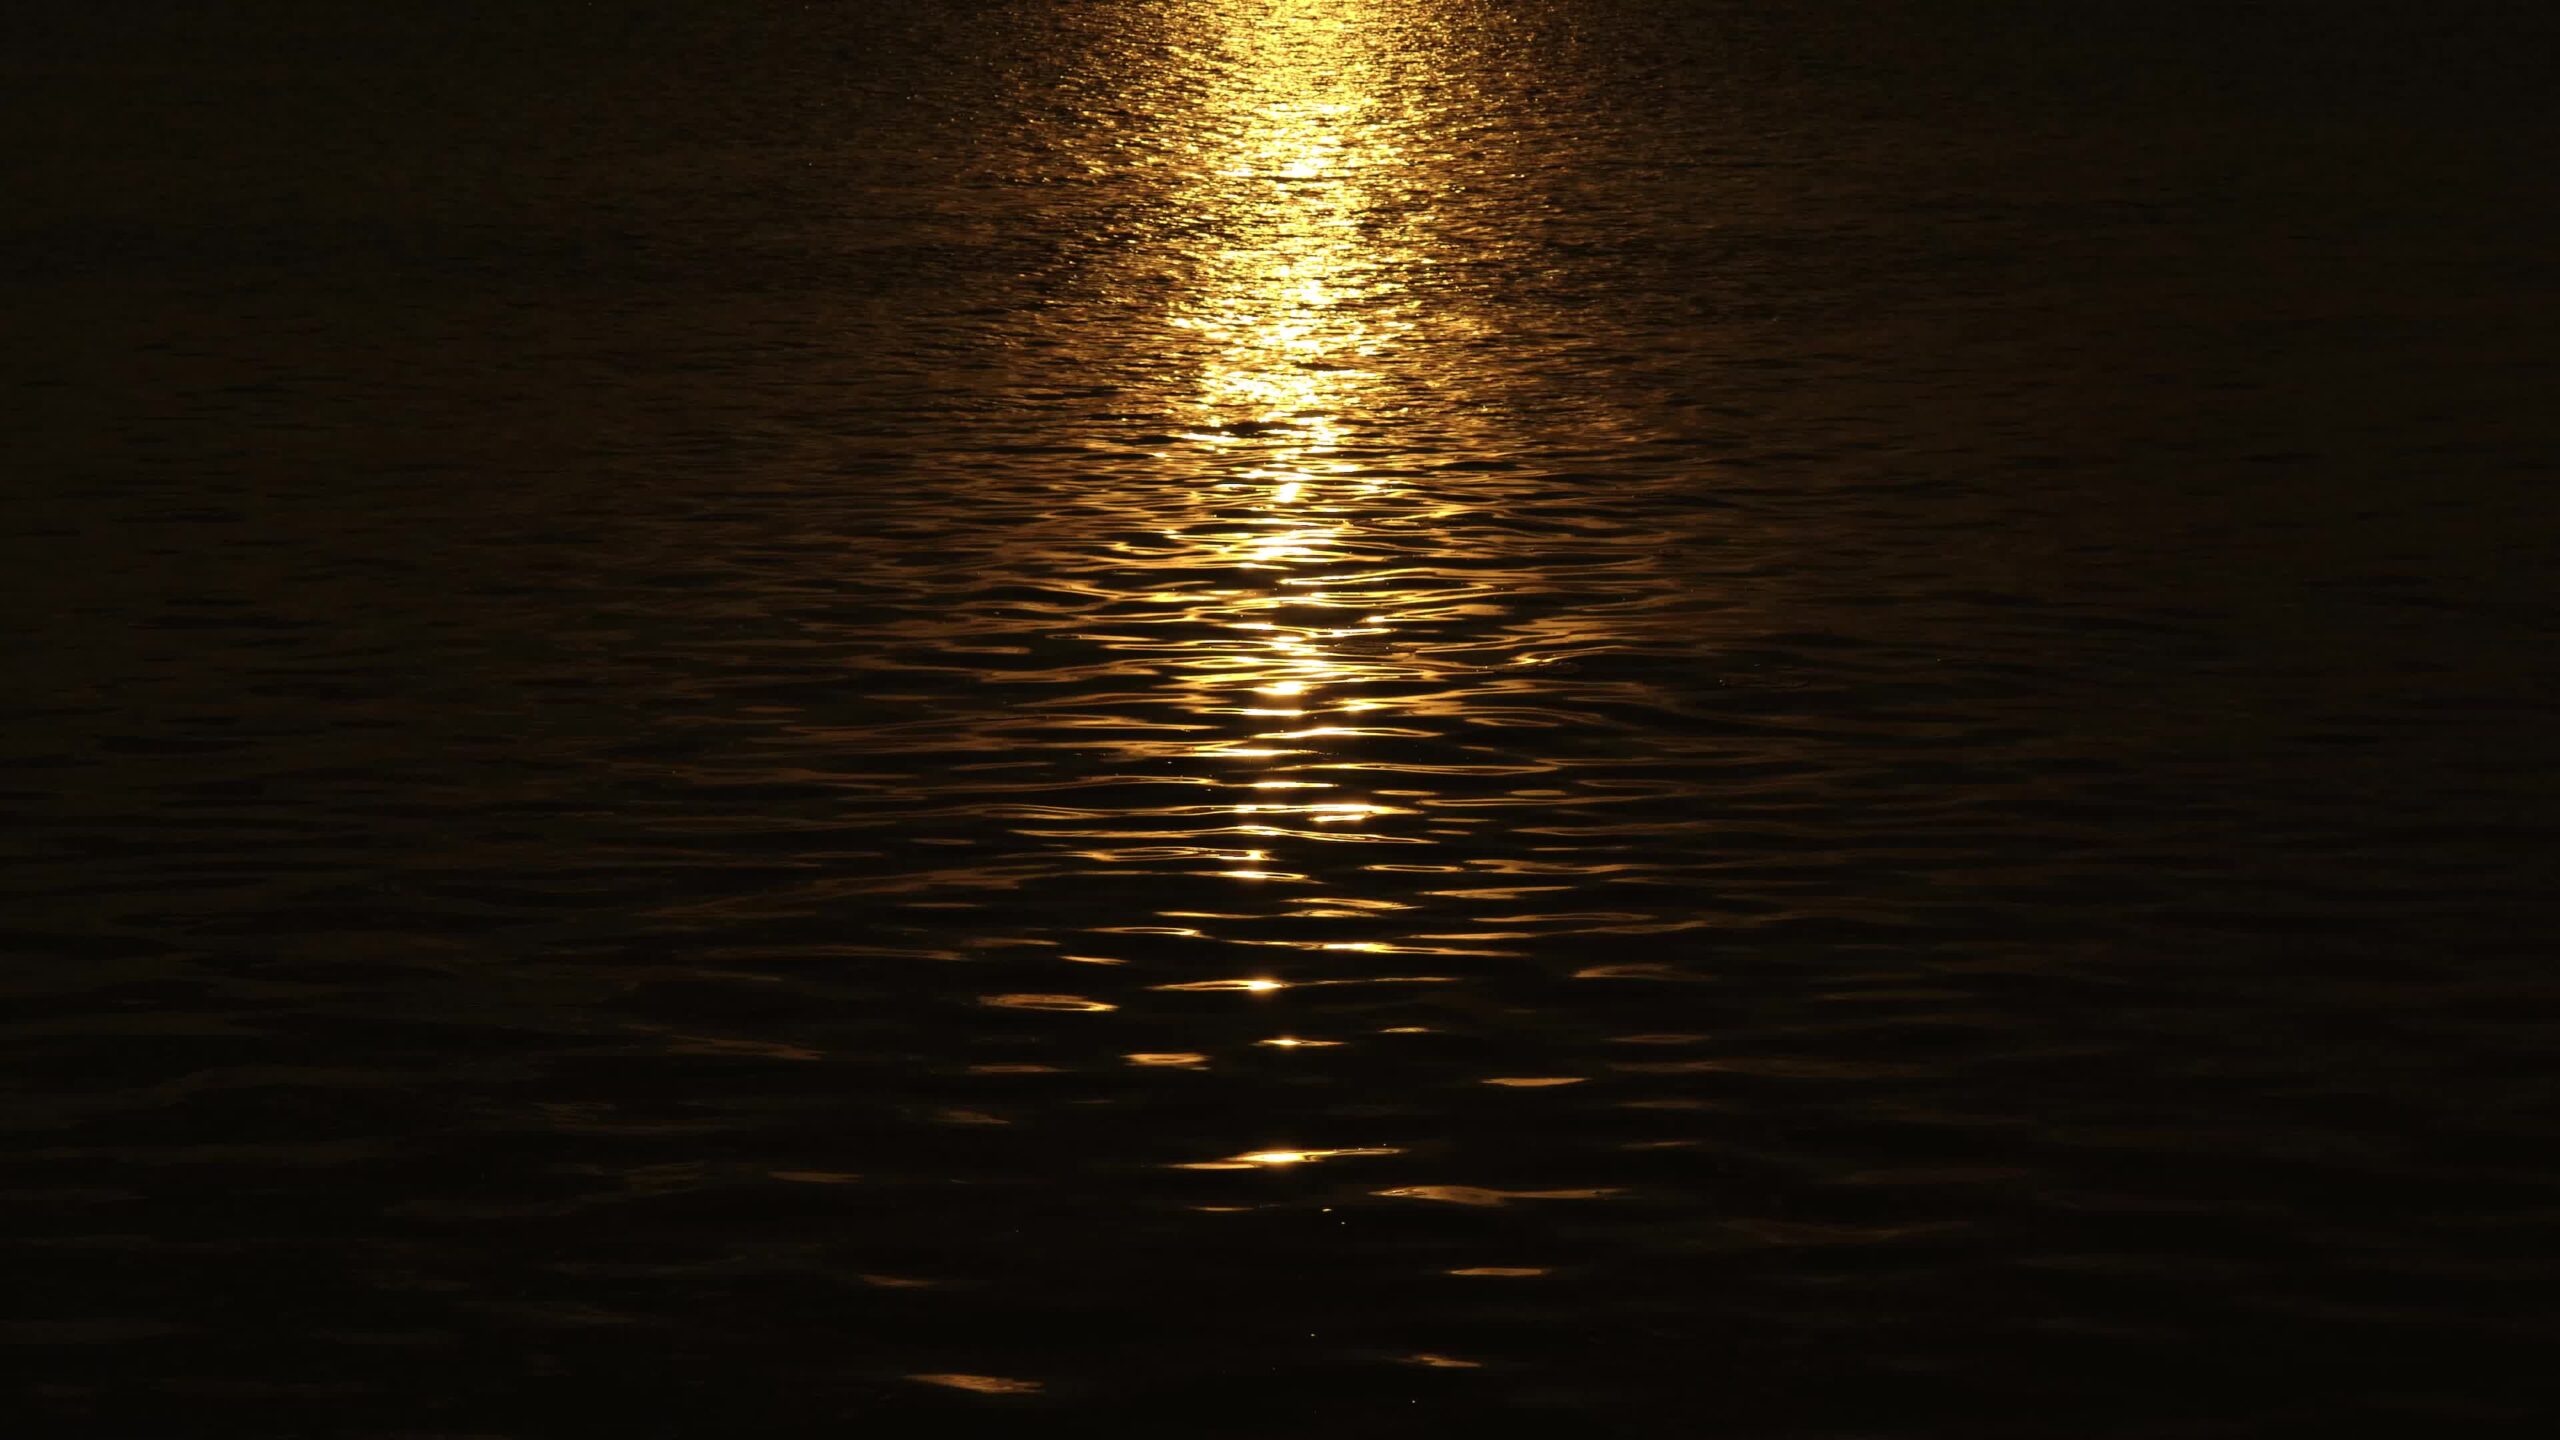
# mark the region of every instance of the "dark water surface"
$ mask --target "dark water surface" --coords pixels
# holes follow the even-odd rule
[[[1668,0],[879,1],[811,6],[48,6],[10,25],[7,406],[5,807],[6,1329],[37,1427],[141,1434],[1030,1433],[1418,1433],[1497,1412],[1565,1434],[2243,1436],[2367,1421],[2438,1436],[2529,1422],[2554,1341],[2553,812],[2560,795],[2554,300],[2547,21],[2485,7],[1670,4]]]

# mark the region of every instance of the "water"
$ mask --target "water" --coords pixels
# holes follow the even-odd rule
[[[1026,1430],[1108,1419],[1144,1434],[1377,1433],[1498,1416],[1628,1435],[2258,1435],[2361,1416],[2466,1434],[2531,1417],[2550,1314],[2549,855],[2555,794],[2549,126],[2527,20],[2384,6],[2107,12],[1912,4],[1856,17],[1752,5],[1454,0],[782,7],[123,8],[20,22],[6,305],[36,336],[0,361],[18,428],[5,520],[16,703],[6,715],[10,1340],[43,1428],[391,1435]]]

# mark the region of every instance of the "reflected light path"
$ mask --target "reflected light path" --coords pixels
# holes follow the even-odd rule
[[[1558,496],[1541,452],[1625,454],[1631,431],[1580,387],[1555,404],[1543,350],[1517,342],[1505,293],[1469,278],[1545,212],[1475,117],[1487,88],[1512,82],[1468,45],[1483,12],[1434,0],[1219,0],[1160,12],[1154,50],[1114,87],[1083,140],[1088,173],[1147,177],[1146,212],[1080,282],[1085,326],[1053,333],[1110,394],[1119,428],[1087,439],[1078,476],[1031,515],[1002,563],[1059,616],[1064,642],[1008,615],[1024,642],[1026,692],[1009,735],[1034,754],[1072,751],[1074,769],[1037,792],[992,779],[1013,832],[1052,848],[1023,869],[1059,882],[1061,930],[1000,941],[1125,966],[1114,1014],[1082,1010],[1070,984],[1030,983],[983,1006],[1126,1027],[1112,1061],[1168,1079],[1281,1073],[1325,1084],[1346,1064],[1395,1067],[1449,1004],[1550,935],[1660,926],[1651,912],[1541,901],[1591,877],[1641,874],[1642,857],[1590,851],[1548,828],[1573,807],[1619,803],[1643,782],[1573,775],[1587,716],[1558,705],[1554,675],[1631,634],[1630,612],[1666,592],[1656,529],[1614,518],[1646,481],[1621,465],[1607,488]],[[1326,1157],[1418,1155],[1426,1141],[1289,1105],[1260,1112],[1249,1133],[1167,1139],[1182,1170],[1286,1171]],[[1571,1084],[1563,1071],[1520,1065],[1469,1082],[1517,1096]],[[1539,515],[1569,510],[1571,547],[1559,548]],[[1606,756],[1620,776],[1649,762]]]
[[[1390,922],[1408,903],[1360,891],[1377,856],[1429,846],[1417,790],[1383,777],[1377,746],[1439,742],[1440,724],[1413,700],[1447,711],[1448,686],[1407,652],[1407,630],[1447,604],[1450,576],[1410,543],[1418,518],[1446,523],[1464,509],[1416,488],[1417,467],[1396,464],[1379,434],[1394,425],[1412,354],[1427,337],[1415,281],[1432,267],[1431,205],[1409,146],[1430,127],[1410,83],[1430,16],[1372,0],[1238,0],[1206,11],[1187,147],[1165,203],[1183,243],[1159,313],[1169,353],[1161,411],[1170,421],[1130,521],[1156,529],[1139,581],[1154,609],[1128,643],[1149,660],[1175,735],[1122,755],[1168,766],[1212,799],[1125,813],[1125,826],[1072,831],[1106,861],[1190,857],[1189,873],[1234,889],[1199,909],[1156,913],[1213,941],[1291,955],[1280,974],[1219,972],[1150,985],[1152,991],[1264,1000],[1313,987],[1442,985],[1452,978],[1343,968],[1409,953],[1472,953],[1414,939],[1340,939],[1300,927]],[[1399,1146],[1285,1147],[1175,1165],[1185,1170],[1277,1171],[1332,1158],[1400,1154]],[[1240,1047],[1272,1056],[1332,1046],[1262,1030]],[[1316,1127],[1272,1115],[1277,1132]]]
[[[1360,690],[1405,674],[1393,656],[1399,613],[1416,598],[1377,560],[1376,521],[1412,501],[1365,467],[1345,437],[1376,404],[1380,370],[1417,328],[1407,279],[1423,262],[1415,219],[1390,202],[1387,181],[1409,168],[1386,110],[1378,8],[1359,0],[1279,0],[1224,9],[1226,63],[1212,72],[1199,165],[1175,203],[1213,221],[1218,239],[1195,257],[1194,284],[1176,298],[1167,320],[1202,356],[1170,461],[1196,490],[1197,521],[1166,538],[1190,549],[1186,565],[1235,577],[1184,596],[1190,617],[1215,627],[1171,667],[1182,710],[1216,723],[1220,732],[1187,748],[1230,794],[1228,832],[1269,847],[1216,874],[1245,883],[1322,884],[1321,842],[1396,843],[1370,823],[1414,810],[1349,790],[1358,775],[1341,765],[1360,742],[1398,734],[1392,707]]]

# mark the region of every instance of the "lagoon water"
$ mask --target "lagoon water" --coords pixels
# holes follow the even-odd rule
[[[0,384],[15,418],[0,525],[13,631],[4,717],[8,1340],[46,1431],[399,1435],[1046,1432],[1104,1420],[1130,1434],[1413,1433],[1497,1417],[1603,1435],[2259,1436],[2358,1418],[2445,1435],[2527,1421],[2552,1343],[2552,818],[2560,793],[2551,154],[2543,21],[2434,7],[1671,4],[1668,0],[879,0],[810,6],[41,6],[0,68],[13,128]]]

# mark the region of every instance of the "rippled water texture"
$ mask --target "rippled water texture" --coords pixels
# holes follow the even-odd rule
[[[2524,1422],[2552,1342],[2549,884],[2555,791],[2549,140],[2534,20],[2398,6],[2220,8],[1265,0],[925,5],[843,5],[50,10],[1,72],[27,134],[1,288],[38,337],[0,362],[25,428],[3,512],[16,638],[7,760],[8,1328],[46,1425],[303,1434],[920,1433],[1124,1422],[1128,1434],[1403,1433],[1494,1414],[1594,1435],[2263,1435],[2360,1416],[2434,1435]]]

